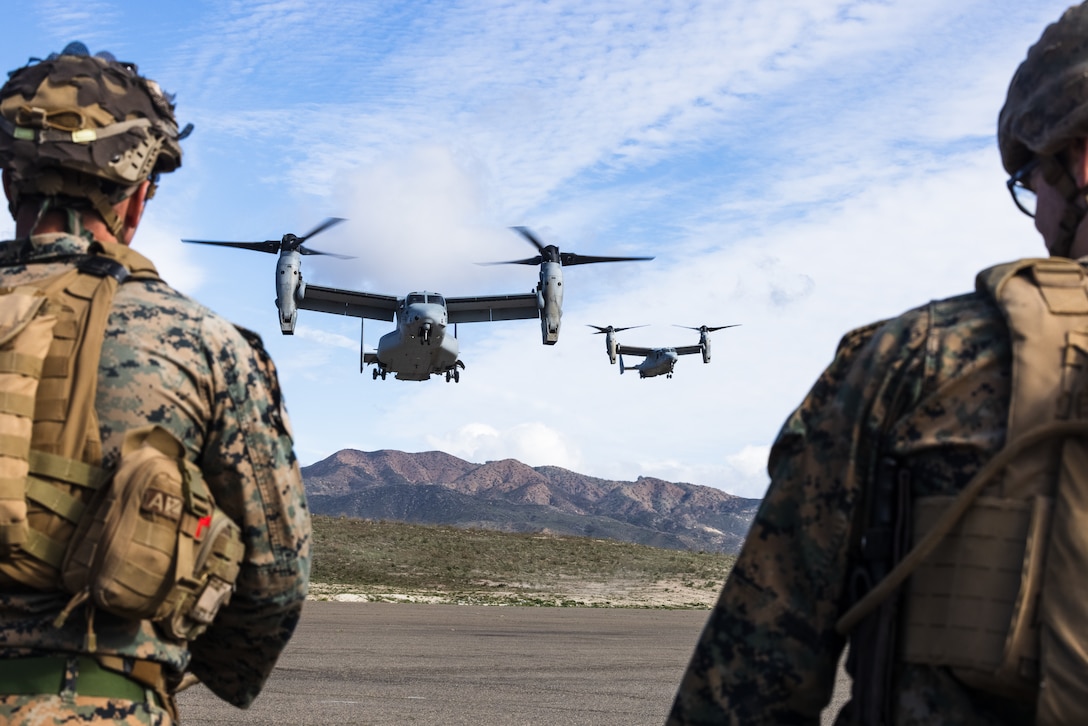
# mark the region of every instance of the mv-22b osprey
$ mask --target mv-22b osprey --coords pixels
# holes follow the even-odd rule
[[[182,242],[227,246],[279,254],[276,275],[276,303],[282,334],[293,335],[298,309],[396,322],[396,329],[381,337],[376,352],[366,352],[361,336],[360,372],[369,364],[374,364],[373,377],[385,379],[392,372],[398,380],[427,380],[432,374],[445,375],[446,381],[459,381],[464,364],[460,359],[456,323],[540,318],[543,344],[552,345],[558,341],[563,301],[563,266],[602,262],[649,260],[653,257],[599,257],[560,252],[555,245],[543,245],[526,227],[513,228],[538,249],[539,255],[527,259],[482,264],[528,264],[540,266],[540,280],[534,293],[467,297],[448,297],[429,291],[412,292],[400,297],[312,285],[305,282],[301,272],[301,255],[327,255],[343,259],[350,257],[303,247],[305,241],[344,220],[330,217],[305,235],[286,234],[279,241],[233,242],[186,240]],[[454,335],[447,335],[448,324],[454,324]]]
[[[740,326],[736,324],[714,327],[704,325],[697,327],[683,326],[700,332],[699,345],[651,348],[621,345],[616,336],[618,332],[644,326],[635,326],[616,328],[612,326],[606,327],[591,325],[598,333],[606,335],[606,347],[611,363],[615,364],[619,358],[621,375],[626,369],[623,359],[624,354],[645,357],[642,362],[630,368],[637,370],[641,379],[665,374],[668,379],[672,377],[674,368],[680,355],[701,353],[704,364],[709,363],[711,358],[709,333],[722,329]]]

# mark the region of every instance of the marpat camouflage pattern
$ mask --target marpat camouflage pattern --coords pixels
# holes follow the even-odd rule
[[[119,287],[110,316],[101,358],[96,404],[106,467],[116,464],[125,431],[151,422],[163,426],[185,444],[188,459],[201,468],[217,504],[241,526],[246,552],[233,597],[206,633],[192,643],[167,641],[150,622],[128,621],[97,611],[93,622],[98,654],[111,654],[160,662],[173,682],[188,669],[220,697],[239,707],[248,706],[258,694],[295,628],[307,592],[311,558],[310,519],[289,426],[274,367],[255,334],[244,332],[160,281],[129,281]],[[85,652],[86,608],[79,608],[60,629],[52,623],[71,596],[63,592],[0,591],[0,658]],[[49,234],[0,244],[0,286],[10,286],[55,274],[88,250],[88,240],[66,234]]]
[[[1011,347],[1002,313],[985,294],[973,293],[923,305],[898,317],[853,331],[844,337],[833,360],[798,409],[789,416],[773,445],[768,466],[771,482],[737,562],[711,614],[680,684],[667,726],[817,724],[833,690],[837,664],[845,644],[834,625],[850,604],[847,581],[853,562],[854,523],[860,488],[873,480],[880,457],[893,455],[911,470],[911,497],[957,493],[1004,444],[1011,388]],[[1033,724],[1034,705],[1009,701],[966,689],[946,668],[896,663],[892,677],[894,723],[901,726]],[[849,724],[849,704],[835,723]]]

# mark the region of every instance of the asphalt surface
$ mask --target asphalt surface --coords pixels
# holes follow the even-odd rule
[[[182,724],[329,724],[481,726],[661,726],[708,611],[683,610],[489,607],[368,603],[307,602],[299,628],[262,693],[251,708],[241,711],[219,700],[201,684],[179,695]]]

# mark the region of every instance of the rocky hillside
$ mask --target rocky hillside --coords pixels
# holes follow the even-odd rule
[[[317,514],[340,515],[366,519],[452,525],[515,532],[535,531],[621,540],[659,547],[737,553],[760,500],[739,498],[714,488],[644,477],[632,482],[613,481],[583,475],[557,467],[531,467],[511,459],[475,464],[441,452],[408,453],[386,450],[371,452],[343,450],[302,470],[312,511]]]

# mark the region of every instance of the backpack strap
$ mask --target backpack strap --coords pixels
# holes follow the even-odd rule
[[[35,360],[20,353],[28,336],[19,329],[7,337],[16,348],[0,352],[0,377],[4,377],[10,394],[0,396],[0,440],[0,584],[9,579],[46,590],[56,585],[58,569],[68,541],[89,497],[107,477],[100,467],[102,450],[95,404],[100,355],[112,302],[119,285],[130,279],[159,280],[154,264],[125,246],[93,244],[90,255],[79,259],[74,267],[6,294],[5,311],[18,291],[41,308],[27,317],[26,325],[41,327],[37,345],[47,346]]]
[[[1011,391],[1006,441],[1014,440],[1024,433],[1052,421],[1068,419],[1072,413],[1079,372],[1088,360],[1088,275],[1078,262],[1063,258],[1030,258],[989,268],[977,275],[976,288],[991,297],[1002,310],[1010,330],[1013,355]],[[1057,475],[1061,444],[1055,440],[1043,443],[1010,462],[1002,477],[998,496],[1024,500],[1036,494],[1049,494]]]

